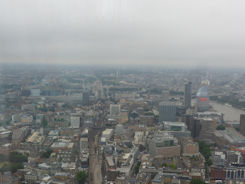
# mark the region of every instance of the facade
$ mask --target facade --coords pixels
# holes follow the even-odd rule
[[[194,117],[199,118],[210,118],[214,120],[218,123],[224,123],[224,115],[223,113],[208,111],[204,112],[199,112],[195,114],[194,113]]]
[[[211,169],[210,176],[211,180],[220,180],[225,181],[226,177],[226,172],[224,168],[216,167],[212,167]]]
[[[166,121],[175,122],[176,120],[176,104],[175,104],[171,102],[161,102],[159,105],[159,115],[160,121]]]
[[[82,98],[83,102],[83,105],[89,105],[90,103],[90,98],[89,100],[90,96],[89,92],[84,92],[83,95],[83,100]]]
[[[175,137],[178,138],[187,137],[191,137],[191,133],[187,128],[186,124],[182,122],[163,122],[163,130],[169,133]]]
[[[71,124],[70,127],[73,128],[80,128],[80,117],[78,116],[71,116],[70,119]]]
[[[206,86],[202,86],[198,91],[196,95],[197,109],[198,110],[196,111],[203,112],[208,110],[210,106],[209,105],[208,87],[205,85]]]
[[[191,104],[192,90],[191,91],[192,83],[190,82],[186,84],[185,85],[184,101],[184,104],[186,109],[191,108]]]
[[[240,130],[241,134],[245,135],[245,114],[241,114],[240,117]]]
[[[181,175],[174,173],[170,173],[160,172],[155,175],[155,176],[152,180],[151,184],[163,184],[168,183],[175,184],[190,183],[191,178],[189,176]]]
[[[192,137],[197,138],[201,140],[205,140],[209,142],[214,138],[214,134],[216,129],[216,121],[215,121],[211,118],[198,118],[191,116],[186,116],[186,120],[185,121],[188,128],[191,132]]]
[[[185,138],[181,140],[181,151],[183,156],[188,156],[199,155],[199,146],[197,142],[193,142],[191,139]]]
[[[226,158],[227,156],[226,160],[227,158],[228,163],[237,164],[241,164],[243,160],[241,153],[238,151],[227,151],[226,154]]]
[[[214,135],[214,133],[216,129],[216,122],[213,120],[209,118],[203,118],[205,119],[200,119],[200,130],[198,138],[201,140],[203,140],[208,142],[212,140]]]
[[[210,174],[211,180],[218,180],[225,181],[225,183],[244,183],[245,179],[245,168],[242,166],[232,166],[230,167],[225,168],[223,167],[213,167],[211,168],[211,172]]]
[[[163,122],[163,126],[164,130],[169,131],[186,131],[187,127],[186,127],[185,123],[181,122]]]
[[[169,158],[176,157],[180,156],[180,153],[181,149],[179,144],[178,146],[178,142],[177,139],[173,136],[165,132],[159,131],[157,132],[156,132],[154,136],[149,138],[147,142],[148,146],[149,153],[154,157],[157,158]]]
[[[120,116],[120,104],[111,104],[110,107],[110,117],[115,118],[119,118]]]

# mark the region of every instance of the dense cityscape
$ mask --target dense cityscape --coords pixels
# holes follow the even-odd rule
[[[68,0],[0,0],[0,184],[245,184],[245,23],[245,0]]]
[[[216,183],[243,183],[245,179],[245,97],[245,73],[239,70],[177,69],[132,67],[81,67],[46,65],[2,65],[0,73],[0,171],[0,183],[61,184],[71,183],[120,184],[160,184],[171,183],[175,184]]]

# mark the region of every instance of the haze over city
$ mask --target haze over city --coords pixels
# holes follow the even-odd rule
[[[245,31],[244,21],[245,13],[244,8],[245,4],[244,0],[208,0],[204,1],[190,0],[181,1],[173,0],[153,0],[86,0],[80,1],[74,0],[70,1],[60,0],[20,0],[2,0],[0,8],[0,63],[39,63],[48,64],[53,63],[70,64],[131,65],[141,65],[184,66],[191,67],[195,66],[232,67],[244,67]]]
[[[245,45],[244,0],[119,0],[0,0],[0,184],[245,184]]]

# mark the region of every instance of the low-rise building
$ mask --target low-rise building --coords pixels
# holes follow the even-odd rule
[[[181,148],[176,138],[169,134],[169,133],[161,131],[157,131],[154,135],[148,138],[147,145],[149,152],[153,157],[162,158],[166,158],[179,157],[180,155]]]

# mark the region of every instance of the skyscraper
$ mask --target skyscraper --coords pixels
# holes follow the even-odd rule
[[[210,108],[209,103],[208,88],[208,86],[202,86],[198,91],[196,97],[197,105],[197,109],[199,112],[203,112],[208,110]]]
[[[176,120],[176,104],[175,104],[171,102],[161,102],[159,105],[159,115],[160,121],[171,121],[175,122]]]
[[[245,135],[245,114],[241,114],[240,117],[240,133],[244,135]]]
[[[192,94],[191,90],[192,92],[191,88],[192,84],[190,81],[189,83],[185,84],[185,88],[184,99],[184,104],[186,109],[191,108],[191,98]]]
[[[110,117],[117,118],[121,117],[120,116],[120,104],[110,104]]]
[[[83,105],[89,105],[90,101],[89,99],[90,95],[90,93],[88,92],[84,92],[83,95]]]

